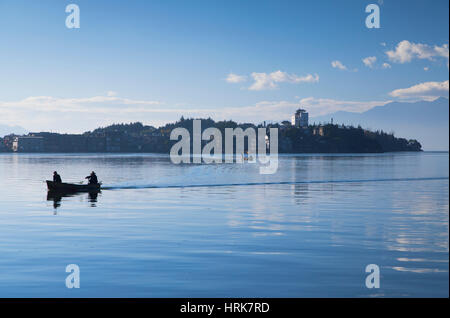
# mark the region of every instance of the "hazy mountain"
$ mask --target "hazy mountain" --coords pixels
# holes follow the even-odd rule
[[[11,126],[0,124],[0,137],[4,137],[5,135],[14,134],[22,135],[23,134],[27,134],[28,132],[23,128],[19,126]]]
[[[424,150],[449,150],[449,100],[446,98],[439,98],[431,102],[423,101],[411,103],[393,102],[382,106],[378,106],[362,113],[345,112],[341,111],[323,116],[310,118],[310,123],[329,122],[332,117],[335,124],[360,125],[364,128],[368,128],[372,130],[383,130],[386,132],[394,132],[395,136],[410,139],[417,139],[422,145]]]

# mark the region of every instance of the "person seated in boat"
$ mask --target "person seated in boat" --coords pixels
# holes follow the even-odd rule
[[[57,172],[58,171],[54,171],[53,176],[53,182],[56,183],[62,183],[62,180],[60,176]]]
[[[90,175],[85,178],[89,180],[88,184],[98,184],[98,179],[94,171],[92,171]]]

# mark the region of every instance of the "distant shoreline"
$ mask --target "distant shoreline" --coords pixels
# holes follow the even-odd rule
[[[300,126],[293,126],[288,121],[280,124],[256,125],[248,123],[241,124],[231,121],[222,121],[216,122],[210,118],[201,120],[201,133],[210,128],[214,128],[220,132],[222,140],[219,140],[222,149],[221,153],[225,153],[225,129],[240,131],[239,136],[245,141],[244,152],[248,150],[249,139],[245,137],[244,131],[250,129],[261,131],[269,142],[270,129],[276,128],[278,132],[278,153],[291,153],[295,154],[310,153],[375,153],[417,151],[422,151],[422,145],[416,140],[396,137],[391,133],[387,133],[381,130],[373,131],[357,127],[333,124]],[[45,153],[170,153],[172,146],[179,141],[170,138],[171,132],[178,128],[183,128],[192,136],[194,118],[186,119],[182,118],[178,121],[159,128],[144,125],[140,122],[127,124],[117,124],[81,134],[61,134],[45,132],[33,133],[24,136],[10,135],[0,139],[0,152]],[[200,137],[201,148],[213,139],[205,140]],[[191,148],[194,140],[190,139]],[[239,135],[235,135],[236,141]]]
[[[0,152],[0,155],[87,155],[85,156],[94,155],[102,155],[119,156],[124,155],[134,156],[157,155],[161,157],[165,157],[169,158],[170,154],[166,153],[150,152],[122,152],[118,153],[108,152]],[[378,155],[401,154],[417,154],[440,153],[450,153],[450,150],[423,150],[421,151],[398,151],[375,153],[278,153],[278,156],[282,157],[285,156],[310,156],[319,155],[334,156],[357,155]]]

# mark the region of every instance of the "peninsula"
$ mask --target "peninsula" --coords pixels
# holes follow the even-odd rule
[[[193,119],[186,119],[182,117],[177,122],[168,124],[158,128],[140,123],[118,124],[100,128],[80,134],[62,134],[46,132],[32,133],[25,135],[10,135],[0,138],[0,152],[49,153],[169,153],[172,146],[176,141],[170,140],[170,133],[174,128],[183,127],[192,132]],[[256,125],[249,123],[239,124],[233,121],[215,121],[211,118],[201,119],[202,131],[210,127],[218,128],[223,134],[226,128],[234,128],[239,127],[245,130],[250,127],[257,128],[278,128],[279,148],[279,153],[375,153],[405,151],[422,151],[420,143],[416,140],[410,140],[396,137],[391,133],[367,130],[360,127],[347,126],[330,123],[309,125],[304,111],[300,110],[293,117],[292,122],[285,121],[281,123]]]

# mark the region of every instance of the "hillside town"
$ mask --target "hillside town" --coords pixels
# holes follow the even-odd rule
[[[80,134],[62,134],[46,132],[32,133],[25,135],[10,135],[0,138],[0,152],[39,153],[168,153],[174,142],[170,140],[170,133],[174,128],[181,127],[191,130],[193,119],[186,119],[182,116],[179,121],[157,128],[140,123],[116,124]],[[231,121],[222,121],[216,122],[210,118],[202,120],[202,128],[215,127],[223,132],[225,128],[233,128],[240,127],[244,129],[249,127],[260,128],[279,128],[279,153],[375,153],[395,151],[421,151],[421,144],[416,140],[408,140],[380,131],[372,131],[357,127],[333,124],[333,119],[328,123],[310,124],[308,112],[303,109],[298,109],[292,116],[291,121],[284,121],[277,123],[255,125],[248,123],[241,124]]]

